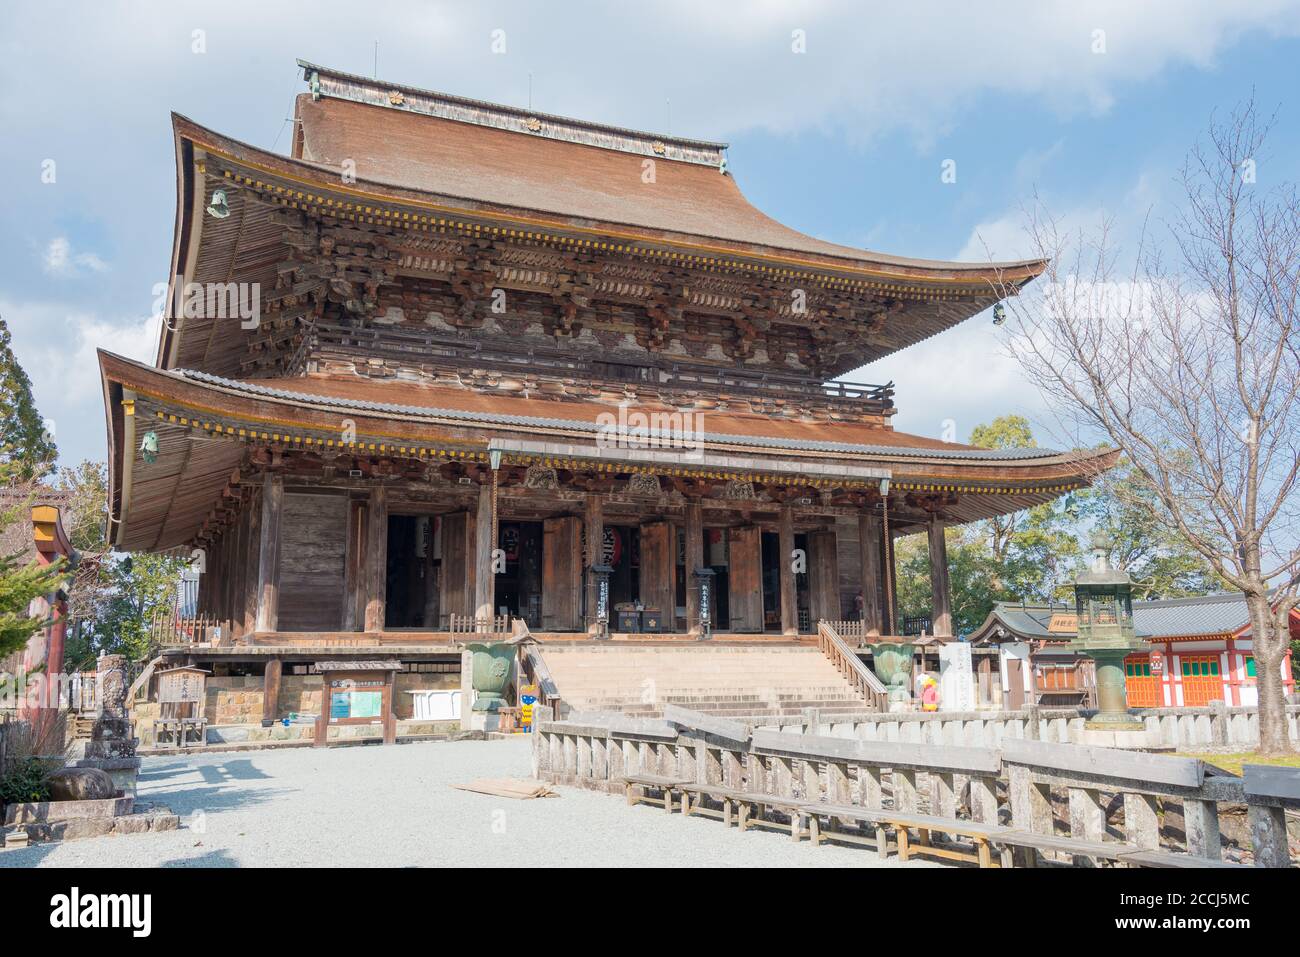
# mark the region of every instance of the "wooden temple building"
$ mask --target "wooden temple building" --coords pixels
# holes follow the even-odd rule
[[[378,647],[444,647],[451,632],[507,614],[539,636],[587,636],[607,614],[611,633],[795,637],[825,620],[861,619],[866,635],[898,633],[891,567],[894,537],[928,531],[933,566],[935,635],[952,634],[943,528],[1024,509],[1083,485],[1111,460],[1042,450],[991,451],[895,431],[893,387],[840,381],[840,377],[973,317],[1041,273],[1041,261],[975,265],[901,258],[822,242],[770,219],[747,202],[727,168],[723,144],[628,130],[379,81],[301,63],[308,90],[297,98],[290,155],[260,150],[176,115],[177,207],[168,314],[152,366],[101,352],[111,463],[112,543],[121,550],[202,550],[199,614],[222,624],[212,655],[291,646],[373,658]],[[232,305],[256,299],[255,315]]]

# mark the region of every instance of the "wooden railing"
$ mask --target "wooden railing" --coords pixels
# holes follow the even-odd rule
[[[823,620],[818,623],[818,647],[856,692],[877,711],[888,711],[888,691],[881,681],[860,659],[852,648],[847,644],[829,621]]]
[[[905,849],[908,840],[884,841],[884,829],[948,834],[934,845],[958,847],[957,835],[972,835],[999,851],[1003,864],[1094,863],[1128,866],[1207,866],[1222,862],[1224,846],[1258,866],[1290,867],[1286,811],[1300,807],[1300,782],[1282,768],[1248,767],[1243,778],[1217,773],[1198,759],[1008,738],[997,748],[976,748],[908,741],[873,741],[766,730],[669,706],[662,721],[603,715],[558,722],[540,714],[533,741],[533,775],[545,781],[622,794],[627,776],[652,775],[662,780],[717,786],[742,799],[747,794],[781,799],[754,801],[801,817],[824,818],[829,829],[849,816],[836,810],[861,810],[863,820],[876,813],[876,850],[883,857],[895,845]],[[1239,817],[1243,806],[1249,826],[1226,836],[1220,829],[1220,819]],[[862,830],[848,829],[844,839],[864,835]]]
[[[899,633],[904,636],[917,636],[932,633],[932,621],[930,616],[909,616],[900,618],[900,626]]]
[[[508,615],[489,618],[477,618],[471,615],[463,615],[451,614],[449,618],[449,628],[453,640],[462,640],[479,636],[496,637],[513,634],[512,618]]]
[[[537,686],[539,693],[539,705],[552,708],[554,715],[563,716],[566,710],[561,699],[559,691],[546,663],[539,647],[535,644],[524,645],[520,658],[520,663],[528,683]]]
[[[320,322],[303,329],[301,340],[289,362],[289,374],[299,374],[315,354],[351,356],[359,352],[369,356],[384,357],[459,370],[471,368],[555,376],[623,385],[642,385],[670,390],[720,390],[773,398],[801,397],[885,412],[893,408],[894,385],[834,381],[822,382],[813,377],[747,370],[699,368],[677,364],[630,366],[615,375],[610,364],[560,350],[532,348],[513,352],[478,341],[470,342],[423,330],[368,327],[358,328]]]
[[[232,622],[206,614],[189,617],[178,616],[168,608],[155,613],[150,623],[150,644],[156,647],[169,647],[196,644],[229,644],[232,640]]]
[[[861,619],[848,619],[846,620],[828,620],[827,622],[841,638],[851,645],[864,643],[867,639],[866,623]]]

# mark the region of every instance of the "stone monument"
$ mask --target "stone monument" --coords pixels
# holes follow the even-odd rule
[[[136,754],[136,745],[127,708],[126,658],[122,655],[102,655],[97,662],[95,718],[90,739],[74,742],[69,766],[75,768],[97,768],[108,773],[117,788],[127,796],[134,796],[141,760]]]

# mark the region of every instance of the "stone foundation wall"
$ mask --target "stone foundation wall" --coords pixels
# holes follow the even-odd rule
[[[318,714],[321,708],[322,682],[320,675],[284,675],[281,679],[280,691],[277,703],[277,718],[287,717],[290,713],[307,714]]]
[[[260,676],[208,677],[204,713],[210,725],[232,725],[259,724],[263,717],[264,679]],[[292,714],[318,714],[321,708],[322,680],[320,675],[283,675],[275,714],[277,719]],[[457,690],[460,686],[460,674],[414,672],[396,674],[394,709],[397,719],[409,719],[413,716],[412,696],[406,692],[424,690]],[[137,702],[131,711],[138,727],[150,725],[160,716],[161,706],[156,702]]]

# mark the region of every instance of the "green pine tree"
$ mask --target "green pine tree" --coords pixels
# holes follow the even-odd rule
[[[43,478],[52,471],[57,455],[57,450],[36,407],[32,394],[30,380],[13,353],[11,345],[12,337],[6,323],[0,317],[0,464],[6,465],[6,484],[22,484]]]

